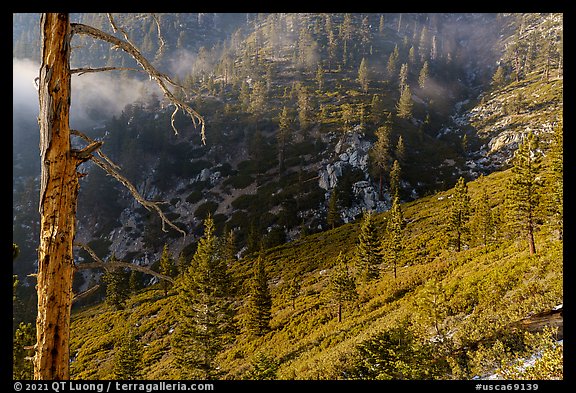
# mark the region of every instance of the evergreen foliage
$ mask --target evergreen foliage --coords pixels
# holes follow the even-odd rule
[[[463,177],[460,177],[457,182],[454,188],[454,192],[452,196],[450,214],[448,218],[448,223],[447,227],[452,236],[453,243],[457,252],[460,252],[465,237],[469,232],[469,228],[468,223],[470,219],[470,198],[467,185]]]
[[[137,380],[142,378],[142,360],[144,348],[138,340],[135,332],[129,329],[118,337],[115,345],[114,366],[113,375],[115,379],[122,380]]]
[[[405,247],[404,242],[404,236],[403,232],[405,225],[401,206],[399,201],[399,197],[395,195],[390,212],[390,217],[387,223],[387,236],[383,242],[382,247],[382,252],[385,262],[393,267],[394,280],[397,278],[397,266],[402,260],[402,253]]]
[[[14,333],[13,337],[12,372],[12,376],[14,380],[33,380],[33,364],[30,358],[34,354],[29,350],[25,349],[25,347],[30,347],[34,345],[36,339],[35,328],[31,323],[27,323],[21,322]]]
[[[509,185],[509,194],[508,202],[510,217],[510,223],[522,233],[527,238],[530,255],[534,255],[536,252],[534,233],[538,224],[538,219],[542,214],[541,206],[542,194],[544,183],[541,177],[541,168],[542,154],[539,148],[538,138],[530,131],[525,139],[518,147],[514,155],[513,161],[512,174]]]
[[[126,301],[128,298],[130,293],[129,282],[129,274],[124,268],[114,267],[106,270],[102,277],[103,282],[106,284],[106,303],[118,310],[124,309]],[[114,253],[110,258],[110,262],[116,261]]]
[[[163,251],[161,255],[160,262],[160,273],[169,277],[173,277],[176,272],[176,268],[173,257],[171,255],[167,244],[164,244]],[[162,280],[162,284],[164,291],[165,296],[167,296],[170,284],[167,280]]]
[[[172,342],[175,352],[177,365],[180,371],[181,378],[196,378],[209,379],[218,378],[222,372],[217,363],[216,357],[221,350],[233,340],[235,332],[233,320],[234,314],[233,302],[230,293],[231,284],[225,261],[218,246],[213,219],[209,216],[204,221],[204,234],[198,243],[198,247],[192,259],[190,266],[180,280],[178,288],[178,324]]]
[[[364,283],[379,278],[380,274],[381,253],[381,247],[374,218],[373,213],[369,211],[365,211],[363,215],[360,231],[358,238],[358,242],[356,246],[355,261],[360,278]]]
[[[357,299],[358,295],[356,288],[356,283],[353,276],[349,272],[348,268],[349,258],[341,253],[340,253],[336,259],[334,268],[330,275],[329,288],[332,301],[337,305],[338,311],[337,313],[338,317],[338,322],[342,322],[342,311],[344,304]]]
[[[340,216],[338,206],[338,194],[336,189],[334,189],[331,194],[328,202],[327,219],[327,223],[330,228],[334,229],[340,222]]]
[[[255,357],[251,364],[251,368],[246,375],[247,379],[254,380],[273,380],[277,378],[277,372],[279,365],[278,361],[271,357],[261,352],[259,352]]]
[[[253,270],[253,276],[249,283],[249,293],[245,310],[245,327],[248,332],[257,336],[261,336],[270,331],[270,327],[272,300],[268,285],[268,279],[263,258],[259,256],[254,265]]]
[[[413,105],[412,94],[409,86],[406,86],[402,91],[396,108],[397,110],[397,116],[400,118],[409,119],[412,115]]]

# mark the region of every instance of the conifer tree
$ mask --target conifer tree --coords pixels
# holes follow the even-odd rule
[[[356,284],[354,279],[350,274],[348,270],[348,257],[344,255],[340,252],[337,258],[332,272],[330,276],[329,289],[331,298],[336,305],[338,310],[338,322],[342,322],[342,311],[343,305],[347,302],[355,300],[358,296],[356,289]]]
[[[397,67],[398,67],[399,57],[399,51],[397,45],[396,45],[394,49],[391,53],[388,60],[387,66],[387,70],[390,81],[392,78],[396,73]]]
[[[106,283],[106,303],[118,310],[124,309],[125,303],[129,296],[129,276],[124,268],[115,267],[107,270],[102,277],[103,282]],[[116,261],[115,255],[113,253],[110,259],[111,262]]]
[[[142,375],[142,365],[143,347],[132,330],[128,330],[119,336],[116,343],[116,350],[114,356],[114,366],[113,375],[114,379],[123,380],[134,380],[141,379]]]
[[[424,61],[424,63],[421,70],[419,74],[418,83],[420,88],[423,89],[426,87],[426,84],[429,77],[429,70],[428,61]]]
[[[160,260],[160,273],[169,277],[173,277],[175,273],[175,266],[174,261],[169,251],[167,244],[164,244],[163,251]],[[164,290],[164,295],[167,296],[168,289],[171,284],[165,280],[162,280],[162,286]]]
[[[411,117],[412,115],[413,102],[412,101],[410,86],[406,86],[402,91],[400,98],[397,105],[397,116],[401,118],[407,119]]]
[[[557,230],[559,240],[563,240],[563,127],[562,122],[555,127],[550,154],[550,162],[549,189],[550,189],[548,201],[549,210],[553,227]]]
[[[370,109],[370,115],[371,119],[375,125],[378,125],[383,118],[384,116],[384,105],[380,95],[376,94],[374,94],[371,102]]]
[[[299,277],[294,276],[291,280],[288,289],[288,295],[292,302],[292,308],[294,311],[295,307],[295,301],[298,297],[300,294],[301,286]]]
[[[392,265],[393,269],[394,279],[397,279],[397,266],[401,259],[404,248],[404,237],[403,232],[404,226],[403,212],[398,198],[396,195],[393,199],[393,203],[390,212],[390,217],[387,226],[387,239],[383,242],[382,253],[386,261]]]
[[[318,90],[322,91],[324,80],[324,72],[323,67],[319,64],[317,68],[316,77],[316,81],[318,85]]]
[[[204,234],[199,240],[197,249],[192,259],[191,264],[181,279],[178,288],[178,324],[174,334],[172,344],[175,350],[176,363],[180,370],[180,377],[184,379],[190,378],[209,379],[214,379],[219,377],[222,371],[216,361],[217,354],[233,339],[235,334],[233,300],[230,294],[231,282],[226,268],[226,264],[218,247],[219,243],[215,233],[214,221],[209,215],[204,221]]]
[[[492,78],[492,80],[491,84],[494,88],[498,88],[503,86],[505,82],[505,75],[503,67],[499,65],[496,70]]]
[[[291,137],[291,120],[289,116],[288,108],[284,106],[280,115],[279,122],[279,128],[277,134],[278,153],[279,169],[281,174],[284,170],[284,163],[287,145],[290,143]]]
[[[16,329],[13,336],[13,349],[12,376],[14,380],[33,380],[33,362],[26,358],[32,355],[31,351],[24,349],[33,345],[34,345],[36,335],[34,326],[30,323],[20,322],[19,326]]]
[[[303,133],[308,128],[312,121],[312,108],[311,99],[307,87],[301,83],[298,83],[297,88],[297,100],[298,116],[300,128]]]
[[[403,164],[405,163],[406,153],[406,149],[402,135],[399,135],[395,150],[395,154],[399,164]]]
[[[398,160],[394,160],[390,173],[390,195],[392,199],[399,198],[400,186],[401,172],[401,168]]]
[[[229,266],[236,261],[236,253],[237,249],[236,240],[236,235],[234,230],[227,230],[223,232],[225,237],[224,240],[224,244],[223,257],[227,266]]]
[[[251,363],[251,368],[246,375],[247,379],[254,380],[272,380],[276,379],[277,371],[279,366],[279,362],[272,357],[265,354],[261,352],[259,352]]]
[[[336,188],[335,187],[330,196],[328,204],[327,219],[327,223],[330,228],[333,229],[338,225],[340,216],[339,217],[338,202],[338,197]]]
[[[377,138],[369,153],[372,171],[379,179],[379,195],[381,200],[383,196],[383,184],[384,176],[390,167],[391,159],[391,143],[390,138],[391,130],[391,126],[388,121],[386,124],[378,128],[375,133]]]
[[[488,245],[494,240],[496,229],[495,220],[496,218],[494,214],[486,188],[483,184],[484,180],[483,175],[481,175],[478,180],[479,184],[483,185],[482,192],[478,202],[475,204],[474,215],[471,219],[471,223],[475,231],[476,237],[478,238],[487,252]]]
[[[402,92],[408,85],[407,86],[408,72],[408,64],[404,62],[401,66],[400,70],[399,79],[399,91]]]
[[[452,195],[450,212],[448,218],[449,220],[448,225],[448,229],[455,237],[454,241],[457,252],[460,252],[463,240],[463,236],[469,232],[468,223],[470,216],[470,197],[468,193],[467,185],[463,177],[460,177],[456,184]]]
[[[541,153],[539,149],[537,138],[531,131],[519,146],[515,153],[513,158],[512,177],[509,184],[509,205],[511,216],[511,223],[523,233],[527,237],[530,255],[536,254],[536,249],[534,237],[534,232],[536,228],[538,219],[541,213],[540,208],[543,182],[540,176],[541,168]]]
[[[369,211],[365,211],[362,220],[358,242],[356,249],[355,261],[361,280],[367,282],[379,278],[379,266],[381,262],[380,249],[380,243],[377,232],[372,213]]]
[[[265,268],[264,261],[261,254],[256,261],[254,267],[253,277],[249,284],[249,295],[246,306],[245,325],[247,331],[260,337],[270,331],[270,327],[272,300],[268,285],[268,277]]]
[[[369,84],[369,79],[367,63],[365,58],[362,58],[362,60],[359,67],[358,76],[358,80],[362,89],[365,93],[367,93]]]

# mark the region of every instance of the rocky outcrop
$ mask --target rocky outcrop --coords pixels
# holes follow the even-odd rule
[[[349,222],[353,220],[365,210],[382,212],[389,208],[389,202],[379,200],[378,192],[372,183],[368,171],[368,153],[373,143],[365,139],[361,127],[357,126],[339,139],[335,146],[332,155],[333,159],[319,170],[319,186],[327,191],[326,196],[327,201],[346,168],[356,168],[364,173],[364,180],[358,181],[352,184],[351,190],[354,202],[350,208],[344,209],[340,212],[341,218],[344,222]]]

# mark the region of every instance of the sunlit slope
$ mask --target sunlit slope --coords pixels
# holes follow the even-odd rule
[[[367,360],[358,349],[384,332],[409,332],[413,359],[423,354],[436,363],[425,362],[419,365],[408,365],[403,377],[425,378],[472,378],[479,370],[478,362],[472,360],[479,347],[500,340],[513,350],[522,351],[525,347],[512,344],[517,337],[506,328],[512,323],[531,314],[550,309],[563,301],[562,274],[562,244],[544,223],[536,234],[538,254],[532,258],[528,254],[527,242],[501,225],[498,239],[487,247],[470,238],[464,250],[458,253],[449,247],[445,226],[453,189],[402,205],[406,224],[404,257],[395,280],[390,265],[381,264],[381,278],[368,284],[357,283],[358,299],[344,306],[342,322],[337,321],[337,307],[331,298],[328,286],[335,259],[340,252],[354,254],[360,223],[347,224],[330,231],[315,234],[264,252],[273,300],[271,331],[262,337],[251,337],[244,333],[240,315],[237,320],[240,331],[236,343],[220,354],[221,367],[226,373],[226,378],[245,379],[260,358],[268,359],[276,369],[276,379],[333,379],[361,377]],[[166,297],[159,286],[149,288],[131,297],[124,311],[114,311],[104,304],[80,311],[73,316],[71,344],[71,373],[74,379],[110,378],[114,365],[115,343],[126,327],[133,326],[143,346],[143,368],[145,379],[177,378],[170,342],[176,319],[176,291],[170,291]],[[485,187],[495,213],[502,211],[505,189],[510,172],[505,170],[467,184],[473,207]],[[245,258],[231,267],[238,289],[238,306],[243,303],[243,282],[250,276],[253,259]],[[387,212],[376,216],[380,236],[385,236]],[[300,281],[300,291],[292,299],[289,288],[294,276]],[[350,271],[355,272],[355,265],[349,265]]]

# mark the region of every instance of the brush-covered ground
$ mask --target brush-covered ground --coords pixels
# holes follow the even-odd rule
[[[219,354],[219,363],[226,379],[274,378],[279,379],[467,379],[499,372],[502,378],[562,378],[562,346],[556,344],[553,331],[529,334],[510,327],[514,322],[539,312],[549,310],[563,302],[563,262],[562,243],[544,220],[536,233],[537,255],[530,257],[526,240],[507,228],[505,220],[501,220],[496,237],[486,246],[471,232],[462,251],[456,252],[451,246],[445,228],[453,189],[401,205],[405,221],[403,259],[394,278],[392,267],[382,262],[379,279],[368,283],[357,282],[358,300],[344,304],[341,323],[337,317],[337,309],[329,290],[330,275],[339,252],[353,256],[360,227],[360,222],[347,224],[325,232],[317,233],[263,252],[272,298],[271,331],[258,338],[243,331],[241,312],[237,316],[240,332],[235,342]],[[112,379],[117,342],[128,326],[133,328],[143,348],[141,368],[144,379],[163,379],[178,378],[171,346],[171,336],[177,323],[176,298],[177,292],[173,287],[165,297],[163,288],[158,284],[131,295],[124,310],[116,310],[104,303],[77,311],[73,314],[71,333],[71,377],[78,379]],[[486,189],[495,217],[503,217],[506,183],[511,173],[508,169],[467,183],[473,207]],[[244,293],[243,284],[251,274],[254,258],[246,257],[229,267],[238,289],[238,307],[242,306]],[[389,212],[375,215],[379,235],[384,236]],[[523,359],[535,354],[539,357],[533,368],[517,368]],[[295,277],[301,287],[295,292],[290,289]],[[350,273],[355,273],[355,265],[349,265]]]

